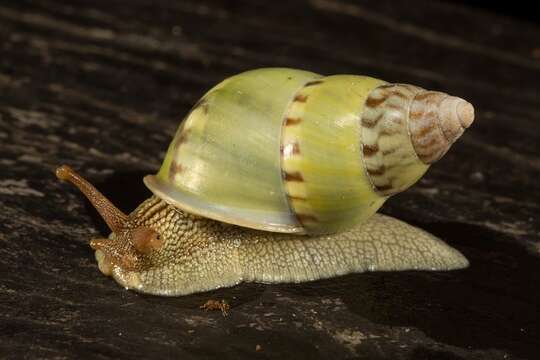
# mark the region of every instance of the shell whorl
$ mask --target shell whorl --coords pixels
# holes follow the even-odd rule
[[[366,173],[375,191],[382,195],[392,195],[404,190],[413,184],[426,171],[428,166],[442,157],[457,139],[472,122],[474,118],[474,110],[471,104],[462,99],[439,92],[425,90],[419,87],[405,84],[384,84],[372,90],[366,100],[365,109],[362,115],[362,141],[363,161]]]
[[[386,84],[373,89],[365,101],[365,107],[362,114],[361,123],[362,130],[361,141],[363,155],[362,159],[366,175],[375,191],[380,195],[387,196],[401,192],[416,182],[427,170],[427,165],[419,160],[411,141],[408,125],[408,116],[411,103],[416,94],[424,89],[410,85],[398,84]]]
[[[474,119],[474,109],[472,105],[463,99],[445,94],[446,93],[431,91],[420,91],[414,98],[410,106],[409,119],[409,128],[413,145],[419,158],[426,164],[431,164],[440,159],[449,149],[452,144],[463,134],[464,130],[470,126]]]

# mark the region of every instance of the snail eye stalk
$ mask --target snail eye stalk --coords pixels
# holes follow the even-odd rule
[[[56,169],[55,173],[58,179],[69,182],[76,186],[88,199],[114,233],[120,232],[123,228],[128,218],[129,217],[117,208],[100,192],[90,183],[68,166],[62,165]]]

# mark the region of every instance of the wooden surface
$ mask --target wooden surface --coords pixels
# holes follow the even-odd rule
[[[539,129],[540,27],[459,6],[431,1],[343,1],[320,0],[279,2],[255,1],[102,1],[2,0],[0,7],[0,358],[136,358],[250,358],[483,359],[537,359],[540,346],[540,257],[539,216],[540,182]],[[289,66],[328,74],[345,73],[366,74],[394,82],[405,82],[462,96],[476,105],[477,122],[416,187],[390,200],[382,211],[427,229],[462,251],[472,263],[468,270],[446,273],[413,272],[359,274],[301,285],[276,285],[246,284],[209,293],[176,298],[146,296],[127,291],[99,273],[87,241],[107,232],[103,223],[76,190],[55,180],[52,169],[64,162],[80,170],[120,207],[128,212],[149,194],[142,184],[142,175],[156,171],[180,119],[206,90],[221,79],[244,70],[265,66]],[[209,299],[226,299],[231,305],[229,317],[198,309]]]

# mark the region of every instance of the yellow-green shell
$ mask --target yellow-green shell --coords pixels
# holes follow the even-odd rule
[[[384,119],[386,112],[395,110],[377,107],[378,103],[368,101],[374,90],[390,86],[380,80],[364,76],[342,75],[324,77],[311,72],[282,68],[268,68],[250,71],[228,78],[210,90],[193,108],[178,130],[171,144],[159,173],[145,178],[145,183],[157,196],[186,211],[206,217],[243,226],[272,231],[296,233],[328,233],[340,231],[368,218],[380,207],[388,196],[411,185],[428,169],[415,155],[408,133],[407,118],[399,126]],[[366,113],[380,121],[376,126],[364,118]],[[391,154],[383,154],[385,147],[400,147]],[[380,135],[388,123],[395,132]],[[379,163],[383,166],[374,170],[372,165]],[[401,106],[407,108],[408,104],[403,100]]]

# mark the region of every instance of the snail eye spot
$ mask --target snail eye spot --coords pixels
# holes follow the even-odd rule
[[[137,251],[143,254],[148,254],[157,249],[161,247],[162,243],[160,240],[160,235],[155,230],[148,228],[144,227],[140,227],[133,230],[131,234],[132,238],[132,243]]]

